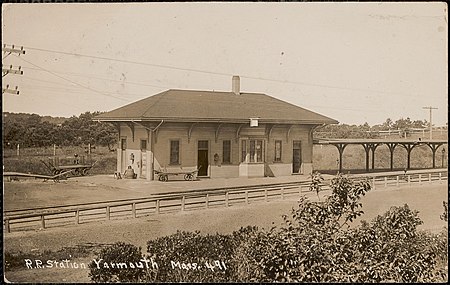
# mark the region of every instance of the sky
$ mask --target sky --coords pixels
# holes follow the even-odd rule
[[[173,3],[62,3],[2,4],[2,44],[23,46],[27,53],[21,55],[2,53],[2,66],[22,67],[24,75],[8,74],[2,78],[2,88],[18,86],[19,95],[4,93],[2,97],[2,111],[68,117],[88,111],[108,111],[170,89],[231,91],[232,75],[240,75],[241,91],[263,93],[327,116],[346,124],[381,124],[388,118],[395,120],[408,117],[414,120],[429,120],[429,110],[422,107],[433,106],[433,125],[444,126],[448,120],[448,15],[446,2],[378,3],[291,3]]]

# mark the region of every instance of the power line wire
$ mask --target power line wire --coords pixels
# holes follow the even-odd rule
[[[30,61],[24,59],[18,56],[14,55],[15,56],[26,62],[51,74],[66,81],[70,82],[74,84],[82,87],[89,90],[102,95],[118,99],[124,101],[129,101],[125,99],[124,99],[120,97],[112,96],[114,95],[109,95],[99,91],[83,85],[71,80],[61,76],[55,73],[30,62]]]
[[[84,89],[77,86],[68,86],[63,83],[49,81],[26,77],[25,79],[41,82],[54,84],[57,85],[61,85],[57,87],[51,86],[34,85],[36,84],[31,85],[26,83],[23,85],[30,86],[31,86],[35,88],[48,88],[56,90],[57,89],[70,92],[73,91],[77,91],[81,89]],[[140,96],[146,96],[145,94],[129,93],[121,93],[115,92],[101,91],[106,94],[130,95],[135,96],[135,95]]]
[[[116,82],[127,85],[128,84],[132,85],[147,86],[157,88],[170,89],[174,87],[163,86],[150,84],[137,82],[125,81],[110,79],[95,76],[95,75],[84,74],[71,72],[67,72],[55,71],[53,69],[53,72],[61,74],[65,74],[74,76],[83,77],[100,80],[114,82]],[[42,71],[41,69],[30,67],[22,67],[22,68],[40,71]]]
[[[201,73],[206,74],[211,74],[223,76],[232,76],[233,74],[228,73],[208,71],[197,69],[177,67],[173,66],[141,62],[128,60],[111,58],[107,57],[97,56],[75,53],[54,50],[39,48],[29,47],[25,47],[27,49],[46,52],[50,52],[74,56],[84,57],[117,62],[133,64],[169,69],[185,71]],[[394,94],[406,96],[411,96],[411,94],[407,94],[396,92],[385,91],[379,90],[373,90],[358,88],[354,88],[321,84],[301,82],[299,81],[282,80],[251,76],[247,75],[240,75],[240,77],[245,78],[257,80],[301,85],[326,88],[357,91],[376,93],[390,94]]]
[[[73,108],[73,105],[67,104],[67,102],[59,100],[58,98],[54,99],[56,98],[51,98],[44,96],[40,97],[39,96],[39,100],[43,99],[52,103],[53,105],[56,102],[62,105],[67,106]],[[81,101],[81,103],[84,103],[84,101]],[[82,105],[86,106],[88,105],[84,104]],[[33,100],[33,99],[34,98],[30,99]]]
[[[76,94],[86,94],[86,92],[84,92],[80,89],[70,89],[66,87],[56,87],[48,86],[34,85],[26,84],[25,82],[24,86],[30,86],[34,88],[32,89],[41,89],[46,91],[47,92],[55,92],[67,94],[67,93]],[[132,96],[134,97],[129,99],[134,100],[136,96],[147,96],[146,94],[128,93],[108,92],[102,92],[105,94],[110,94],[125,95]]]
[[[37,81],[39,82],[50,83],[56,85],[60,85],[67,86],[67,83],[58,82],[45,80],[33,77],[27,76],[29,75],[24,75],[22,78],[29,80]],[[75,87],[72,85],[70,85],[70,87]],[[38,70],[37,68],[36,70]]]
[[[360,112],[362,111],[361,109],[357,109],[333,107],[325,106],[312,105],[309,107],[314,107],[330,109],[345,110]],[[147,96],[146,94],[126,93],[109,92],[105,92],[103,91],[104,94],[116,94],[121,95],[142,96]],[[59,88],[60,90],[64,90],[65,93],[80,94],[85,94],[82,92],[78,92],[75,90],[62,87],[63,88]],[[56,88],[58,87],[44,86],[39,86],[33,85],[34,87],[43,89],[48,88],[46,89],[51,89],[46,92],[50,91],[59,92],[61,92],[56,90],[51,90]],[[60,83],[49,81],[38,79],[32,78],[28,78],[33,80],[51,83],[58,84],[63,84],[61,83]],[[371,110],[365,109],[364,111],[378,112],[378,110]],[[105,79],[104,80],[110,81],[114,81],[116,80],[111,80]],[[216,102],[219,102],[215,99],[212,99]],[[42,71],[41,70],[36,68],[36,70]],[[166,98],[166,100],[172,100]],[[85,76],[88,77],[90,76]],[[160,87],[163,88],[165,87]],[[268,107],[270,106],[269,104]]]
[[[102,92],[80,84],[76,82],[63,77],[56,74],[56,72],[45,69],[30,62],[21,58],[21,59],[38,68],[34,68],[26,67],[28,68],[47,72],[57,77],[76,85],[81,86],[81,87],[103,95],[123,100],[125,99],[114,96],[107,94],[130,95],[146,96],[145,95],[137,94],[124,93],[122,94],[110,92]],[[95,78],[101,80],[116,82],[119,82],[123,84],[134,84],[138,85],[149,86],[157,88],[171,88],[167,87],[159,86],[141,83],[133,82],[126,82],[122,81],[96,77],[79,74],[77,76],[82,76],[90,78]],[[355,111],[362,111],[360,110],[351,109],[345,108],[339,108],[333,107],[335,108],[324,106],[311,106],[316,107],[326,108]],[[289,83],[289,81],[284,81],[278,80],[268,79],[253,77],[247,77],[247,78],[272,81],[285,82]],[[62,53],[72,55],[78,55],[80,54],[60,52]],[[98,57],[105,60],[109,58]],[[56,51],[46,50],[52,52],[58,52]],[[71,73],[65,72],[69,75]],[[109,60],[115,60],[114,58]],[[77,74],[76,72],[71,74]],[[34,49],[33,47],[29,49]],[[83,54],[79,56],[84,56]],[[204,73],[209,73],[208,71]],[[75,91],[71,93],[76,93]],[[40,50],[42,49],[37,49]],[[89,57],[91,56],[86,56]]]
[[[207,71],[196,69],[176,67],[172,66],[156,64],[147,63],[135,61],[119,59],[105,57],[89,55],[59,51],[46,49],[29,47],[31,48],[25,47],[28,49],[40,51],[57,53],[62,54],[74,56],[85,57],[104,60],[126,63],[141,65],[148,66],[163,68],[185,71],[197,72],[202,73],[220,75],[225,76],[229,76],[232,74],[217,72]]]

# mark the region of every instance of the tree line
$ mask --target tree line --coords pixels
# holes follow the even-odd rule
[[[411,129],[421,129],[429,127],[429,123],[425,120],[411,120],[408,116],[406,119],[402,118],[394,121],[388,117],[385,122],[381,124],[370,126],[367,122],[361,125],[352,125],[344,124],[328,125],[322,126],[315,129],[315,137],[340,138],[374,138],[378,137],[379,131],[400,130],[402,136],[409,133]]]
[[[78,146],[90,144],[95,145],[108,146],[111,150],[117,142],[117,137],[118,133],[116,128],[110,124],[93,121],[93,118],[102,112],[86,112],[79,115],[68,118],[42,116],[35,114],[15,113],[3,112],[3,148],[14,148],[18,143],[22,147],[47,147],[55,144],[58,146]],[[378,136],[377,131],[399,130],[406,132],[413,128],[426,128],[430,124],[425,120],[411,120],[409,117],[405,119],[401,118],[395,121],[388,118],[384,123],[370,126],[367,122],[361,125],[350,125],[346,124],[326,125],[315,129],[315,137],[340,138],[374,138]]]
[[[86,112],[79,115],[68,118],[54,118],[46,116],[45,117],[35,114],[15,113],[3,112],[3,148],[14,148],[18,144],[22,147],[46,147],[55,145],[60,146],[80,146],[89,144],[94,145],[108,146],[111,150],[117,141],[118,130],[111,124],[93,121],[93,118],[102,113],[98,112]]]

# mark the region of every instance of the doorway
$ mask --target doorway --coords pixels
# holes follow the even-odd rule
[[[198,176],[208,176],[208,172],[209,160],[208,161],[209,153],[209,147],[208,149],[209,142],[206,140],[202,140],[198,141],[198,151],[197,168],[199,169],[198,174]]]
[[[299,173],[302,161],[301,152],[301,141],[298,141],[294,140],[293,143],[293,173]]]

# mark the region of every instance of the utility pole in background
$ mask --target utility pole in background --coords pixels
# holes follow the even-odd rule
[[[430,126],[430,141],[432,138],[432,110],[434,109],[438,109],[437,107],[433,107],[429,106],[430,107],[423,107],[423,109],[429,109],[430,114],[430,118],[429,122]]]
[[[21,54],[25,54],[25,49],[24,51],[23,46],[19,48],[18,48],[13,45],[7,46],[9,45],[4,44],[2,48],[2,52],[7,55],[3,57],[2,56],[2,61],[8,57],[10,55],[14,53],[20,56]],[[2,63],[2,78],[9,74],[17,74],[22,75],[23,71],[21,70],[21,66],[15,67],[14,68],[11,64],[10,66],[5,68]],[[5,93],[11,93],[9,94],[19,95],[18,85],[14,88],[16,89],[11,89],[9,88],[9,84],[7,84],[5,89],[2,86],[2,95]]]

